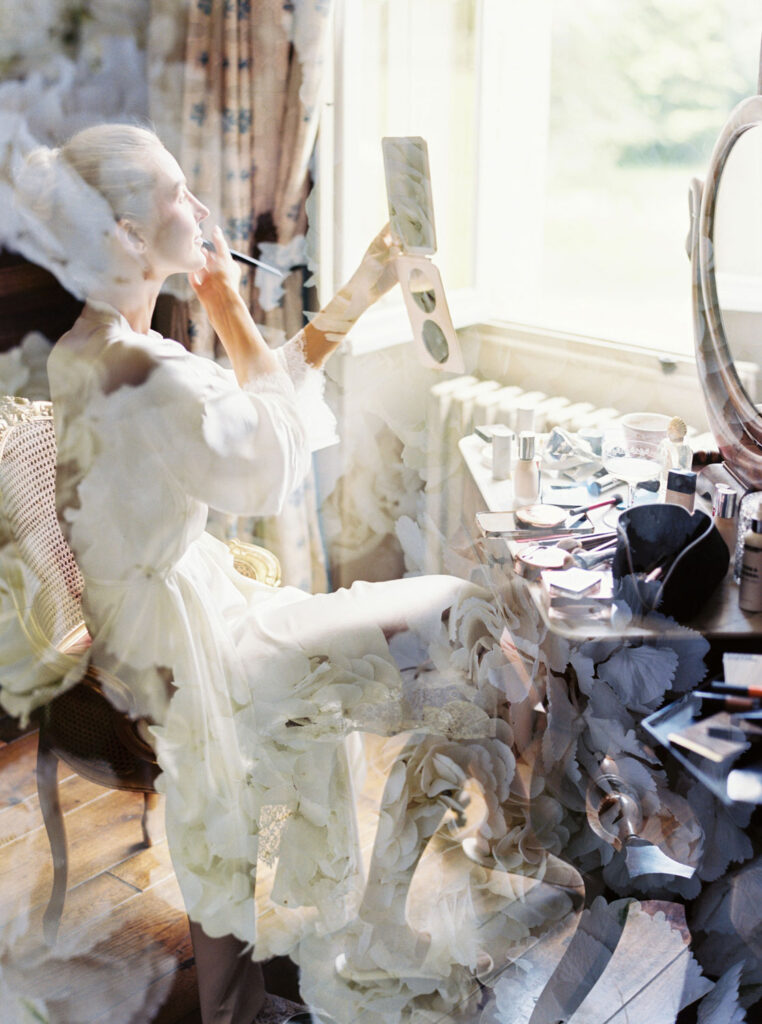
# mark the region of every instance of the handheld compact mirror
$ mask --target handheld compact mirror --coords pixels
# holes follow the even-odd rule
[[[436,238],[427,145],[422,137],[384,137],[382,144],[391,232],[402,253],[396,260],[397,271],[415,340],[422,361],[433,368],[462,373],[464,365],[458,340],[452,323],[440,274],[429,258],[436,250]]]

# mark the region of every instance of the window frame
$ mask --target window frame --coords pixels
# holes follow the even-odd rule
[[[537,344],[544,340],[560,352],[573,336],[576,349],[587,344],[592,359],[604,350],[622,356],[626,364],[660,365],[664,374],[689,368],[694,357],[678,352],[659,353],[639,344],[581,334],[546,325],[523,312],[521,298],[537,278],[532,263],[542,258],[542,235],[536,228],[543,207],[549,124],[552,0],[478,0],[477,39],[477,124],[474,252],[474,287],[446,290],[455,329],[486,325],[493,340],[502,335],[508,345],[517,332],[530,331]],[[350,61],[345,60],[345,14],[354,0],[335,0],[330,92],[321,121],[319,165],[328,187],[321,190],[320,223],[329,229],[321,232],[320,296],[324,300],[343,283],[340,265],[343,189],[344,99],[350,86]],[[353,356],[412,341],[412,333],[401,296],[398,303],[386,308],[369,310],[352,330],[345,350]],[[511,140],[522,139],[522,149],[507,170],[502,164],[503,154],[511,151]],[[507,288],[517,297],[508,317],[503,296]],[[511,31],[521,14],[522,36]]]

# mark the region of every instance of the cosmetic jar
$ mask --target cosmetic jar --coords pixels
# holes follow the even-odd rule
[[[567,567],[572,562],[570,554],[556,547],[537,547],[516,556],[514,564],[514,571],[523,578],[532,581],[540,579],[543,571],[548,569],[553,570],[560,570]]]

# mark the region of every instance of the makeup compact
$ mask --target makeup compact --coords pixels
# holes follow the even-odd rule
[[[558,506],[547,504],[531,504],[516,509],[514,514],[520,526],[538,529],[554,529],[564,524],[569,515],[567,510]]]
[[[565,537],[593,533],[594,526],[584,510],[578,513],[548,505],[535,505],[518,510],[502,511],[484,511],[476,513],[475,520],[477,528],[481,536],[520,540],[538,538],[550,541]]]
[[[520,576],[530,581],[539,580],[546,571],[551,570],[560,571],[567,567],[571,556],[557,547],[544,547],[538,546],[529,546],[516,555],[514,562],[514,571]]]
[[[396,257],[396,268],[419,355],[424,364],[433,368],[459,373],[464,372],[464,364],[457,336],[451,318],[440,274],[430,258],[437,249],[427,143],[422,137],[383,137],[382,146],[391,234],[403,253]]]

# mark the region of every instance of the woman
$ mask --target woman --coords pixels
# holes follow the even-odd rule
[[[238,272],[218,227],[212,234],[214,250],[205,249],[201,226],[209,211],[190,191],[178,164],[149,130],[119,124],[84,129],[58,151],[36,150],[27,159],[17,187],[20,216],[54,234],[59,258],[88,300],[79,320],[55,345],[48,364],[58,446],[57,499],[60,521],[85,579],[83,604],[92,642],[88,657],[111,676],[110,698],[133,716],[148,718],[162,773],[169,844],[198,947],[208,939],[257,944],[258,957],[293,950],[305,933],[340,929],[356,911],[361,897],[360,862],[352,816],[352,785],[341,738],[354,729],[390,734],[420,726],[451,738],[489,735],[489,707],[470,682],[468,659],[451,671],[426,673],[427,685],[407,694],[387,640],[410,629],[426,644],[448,642],[445,620],[452,605],[472,600],[478,589],[447,576],[355,585],[348,591],[312,597],[294,588],[273,589],[237,575],[226,547],[204,531],[209,506],[230,514],[275,515],[298,486],[310,465],[310,412],[298,395],[364,310],[396,281],[391,240],[381,232],[346,285],[297,336],[276,352],[267,347],[238,291]],[[156,298],[167,276],[185,271],[229,358],[231,371],[188,352],[149,329]],[[257,935],[254,893],[257,859],[274,859],[279,859],[270,896],[268,928]],[[209,998],[205,1019],[249,1021],[262,995],[251,994],[226,1017],[214,1015],[221,990],[241,985],[227,977]]]

